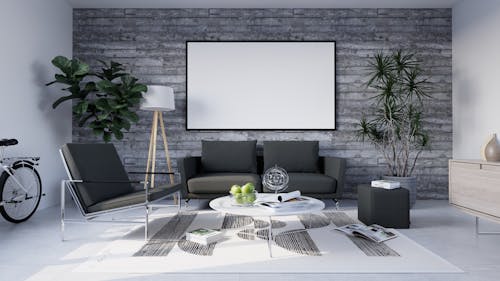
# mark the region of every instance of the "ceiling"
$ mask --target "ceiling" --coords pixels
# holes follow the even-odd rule
[[[68,0],[74,8],[450,8],[456,3],[464,0]]]

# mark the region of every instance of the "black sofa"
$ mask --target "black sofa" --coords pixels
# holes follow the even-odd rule
[[[181,181],[184,199],[209,199],[227,195],[231,185],[253,182],[258,192],[271,192],[262,186],[262,175],[267,168],[277,165],[283,168],[288,172],[290,179],[287,191],[300,190],[303,195],[319,198],[328,198],[337,200],[341,198],[344,185],[345,159],[336,157],[322,157],[318,155],[319,150],[318,141],[263,141],[263,156],[257,156],[256,149],[256,141],[202,141],[202,156],[187,157],[178,159],[178,165],[181,176]]]

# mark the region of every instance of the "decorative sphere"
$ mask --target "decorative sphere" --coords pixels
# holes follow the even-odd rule
[[[285,190],[288,187],[289,179],[288,173],[282,168],[275,165],[276,166],[270,168],[266,170],[263,176],[263,185],[268,189],[277,192]]]

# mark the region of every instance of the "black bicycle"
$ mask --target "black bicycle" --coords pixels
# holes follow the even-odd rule
[[[39,174],[35,168],[38,165],[39,157],[18,157],[4,158],[5,148],[19,143],[16,139],[0,139],[0,172],[2,172],[0,176],[0,214],[7,220],[14,223],[19,223],[27,220],[33,215],[37,208],[41,198],[45,194],[42,194],[42,186]]]

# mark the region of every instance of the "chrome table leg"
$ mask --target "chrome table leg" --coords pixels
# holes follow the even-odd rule
[[[500,235],[500,232],[481,232],[479,229],[479,217],[476,216],[475,219],[475,226],[476,234],[479,235]]]
[[[61,236],[61,241],[64,241],[65,221],[64,223],[65,213],[65,181],[62,181],[61,184],[61,206],[60,213],[61,217],[60,220],[61,226],[60,224]]]
[[[272,245],[271,245],[273,237],[272,232],[272,218],[273,217],[269,216],[269,220],[268,235],[268,243],[269,255],[271,259],[272,257]]]
[[[335,203],[335,206],[337,211],[340,210],[340,200],[338,199],[333,199]]]
[[[145,222],[145,241],[149,240],[148,239],[148,232],[149,216],[149,207],[146,203],[146,207]]]

